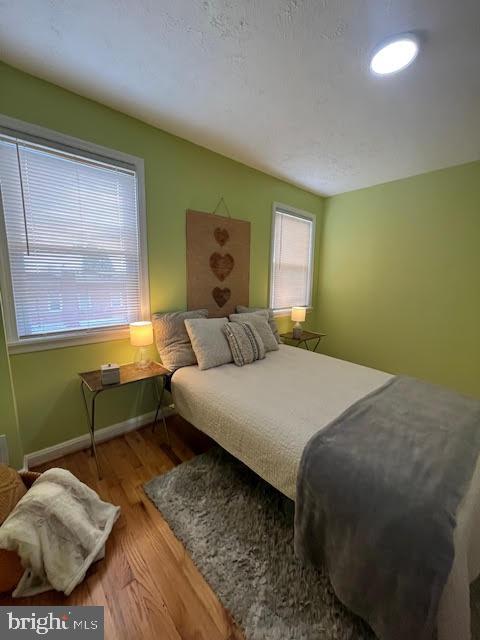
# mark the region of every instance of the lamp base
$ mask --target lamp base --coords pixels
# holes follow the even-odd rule
[[[292,333],[293,339],[300,340],[303,332],[301,323],[297,321],[292,330]]]
[[[140,347],[137,351],[135,357],[134,363],[137,368],[142,369],[148,368],[151,362],[151,360],[145,357],[146,355],[146,349],[142,347]]]

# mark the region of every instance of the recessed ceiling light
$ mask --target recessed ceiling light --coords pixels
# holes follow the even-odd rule
[[[413,34],[402,34],[382,43],[375,51],[371,59],[370,68],[372,72],[378,75],[383,75],[392,74],[405,68],[411,64],[417,56],[419,49],[418,39]]]

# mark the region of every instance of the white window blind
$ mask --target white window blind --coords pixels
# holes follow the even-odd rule
[[[311,298],[313,259],[314,227],[314,218],[277,207],[274,211],[270,292],[270,306],[275,310],[289,309],[294,306],[311,306]]]
[[[8,255],[8,259],[15,312],[16,336],[8,336],[11,342],[43,336],[87,332],[123,326],[142,317],[142,269],[140,251],[136,170],[52,148],[0,134],[0,182]]]

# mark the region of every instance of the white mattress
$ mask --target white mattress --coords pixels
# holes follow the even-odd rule
[[[296,476],[303,449],[310,437],[326,426],[349,406],[390,379],[391,375],[383,372],[301,349],[281,345],[279,351],[268,353],[265,359],[241,368],[231,364],[204,371],[195,366],[180,369],[173,375],[172,390],[175,404],[180,414],[288,497],[295,499]],[[468,640],[470,636],[469,584],[480,573],[480,538],[475,534],[480,526],[480,465],[477,465],[472,484],[458,512],[458,523],[455,533],[455,562],[441,600],[438,621],[439,640]]]

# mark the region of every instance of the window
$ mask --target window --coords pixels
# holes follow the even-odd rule
[[[10,304],[6,304],[9,344],[35,344],[61,340],[92,341],[122,336],[127,325],[144,317],[148,312],[148,298],[144,260],[141,249],[143,228],[139,207],[137,167],[121,161],[95,156],[82,150],[36,140],[10,130],[0,129],[0,182],[4,232],[2,251],[3,289]]]
[[[315,225],[315,216],[311,214],[275,204],[273,210],[272,245],[270,287],[270,307],[275,310],[288,310],[295,306],[311,307],[312,297],[312,278],[314,251]]]

